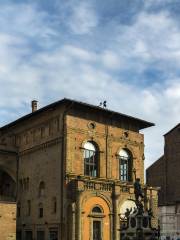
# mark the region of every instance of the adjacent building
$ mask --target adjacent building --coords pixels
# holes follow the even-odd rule
[[[134,206],[134,198],[133,183],[135,176],[140,178],[144,185],[144,137],[140,130],[153,126],[152,123],[103,108],[68,99],[63,99],[38,110],[36,101],[32,101],[32,113],[4,126],[0,130],[0,148],[2,153],[0,157],[0,185],[0,194],[2,198],[16,199],[17,207],[17,240],[98,240],[120,240],[120,224],[124,219],[124,213],[126,209]],[[155,217],[157,213],[157,188],[146,188],[148,204],[153,210]],[[153,222],[154,226],[158,226],[156,216]]]
[[[158,186],[162,188],[159,192],[159,216],[161,231],[162,236],[180,236],[180,187],[179,189],[180,183],[180,123],[172,129],[167,133],[164,136],[165,141],[164,154],[161,158],[151,165],[147,170],[147,181],[148,185]]]

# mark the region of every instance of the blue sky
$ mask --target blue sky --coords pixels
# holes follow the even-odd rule
[[[30,112],[30,103],[31,99],[38,99],[40,107],[64,97],[83,101],[98,105],[100,101],[106,99],[108,103],[108,108],[154,122],[156,127],[145,130],[145,145],[146,167],[163,154],[163,135],[180,121],[180,20],[180,1],[172,0],[61,0],[13,0],[0,0],[0,103],[0,124],[2,125]]]

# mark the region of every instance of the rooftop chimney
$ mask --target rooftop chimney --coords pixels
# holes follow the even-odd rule
[[[35,112],[37,109],[37,105],[38,101],[36,100],[34,100],[31,102],[32,112]]]

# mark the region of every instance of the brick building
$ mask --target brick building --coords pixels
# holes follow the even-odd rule
[[[0,180],[4,190],[8,181],[8,193],[0,192],[4,196],[16,197],[17,203],[17,240],[24,239],[47,240],[119,240],[119,231],[124,212],[127,207],[133,207],[134,202],[133,184],[135,175],[141,179],[142,185],[144,181],[144,138],[140,130],[154,125],[152,123],[99,107],[67,99],[63,99],[38,110],[35,100],[32,104],[33,108],[31,113],[5,126],[0,129],[0,146],[6,155],[0,155],[0,169],[6,177]],[[156,216],[157,210],[157,192],[155,188],[147,188],[148,203]],[[156,217],[153,224],[157,225]]]
[[[179,189],[180,183],[180,127],[180,123],[164,135],[165,143],[164,151],[164,155],[154,163],[147,169],[147,181],[148,185],[158,186],[162,188],[159,192],[159,216],[161,228],[162,235],[167,236],[175,236],[180,235],[180,187]]]

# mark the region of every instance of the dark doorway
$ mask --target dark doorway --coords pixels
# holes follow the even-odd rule
[[[101,221],[93,221],[93,240],[102,240],[101,233]]]

